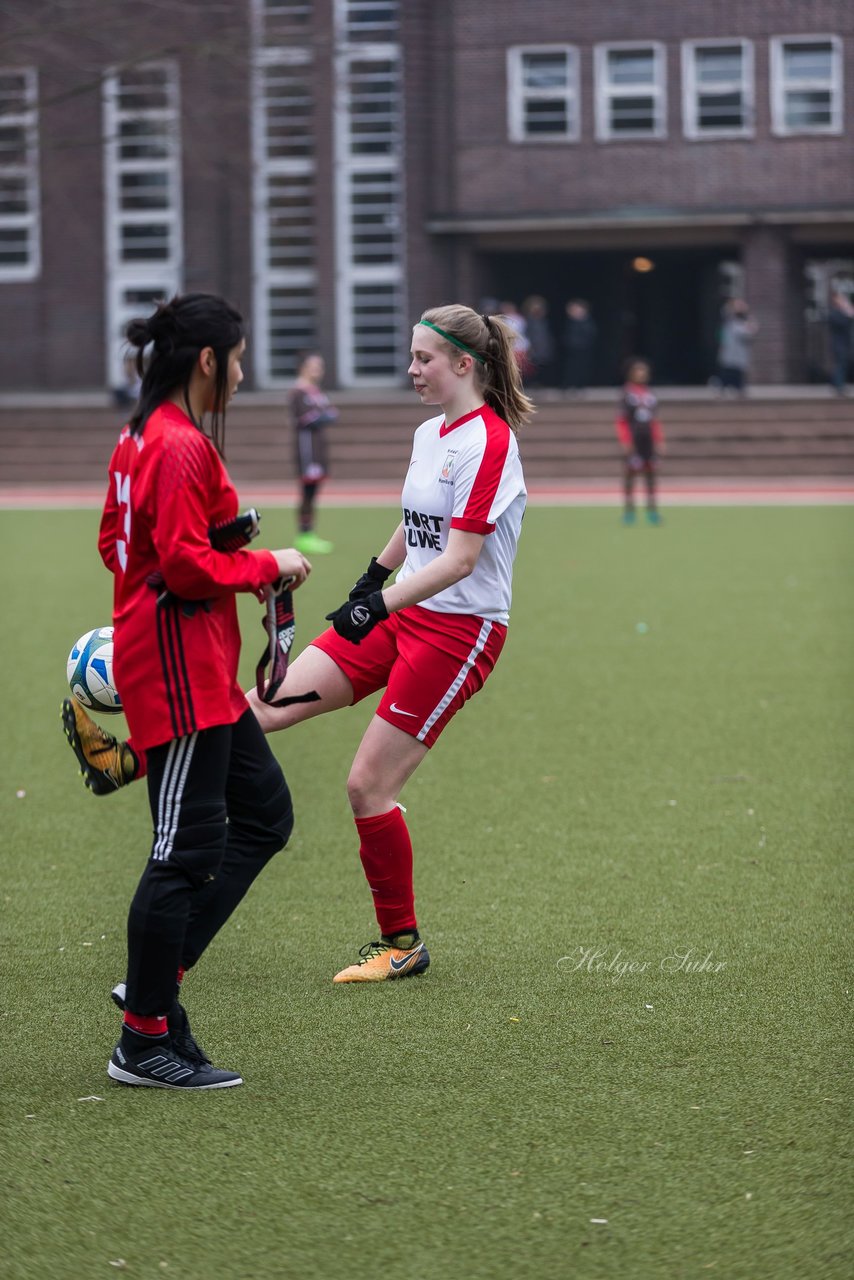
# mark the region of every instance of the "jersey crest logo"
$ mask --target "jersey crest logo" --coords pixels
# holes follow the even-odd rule
[[[451,480],[454,466],[456,449],[448,452],[441,469],[441,479],[447,481]]]

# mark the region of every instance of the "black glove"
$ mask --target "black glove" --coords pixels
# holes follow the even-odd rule
[[[365,599],[383,586],[393,571],[380,564],[374,556],[366,571],[357,581],[349,593],[348,600],[351,602]]]
[[[326,615],[326,619],[332,623],[334,629],[339,635],[355,644],[359,644],[369,633],[376,624],[389,616],[381,591],[377,590],[371,594],[356,601],[349,600],[336,610]]]
[[[214,549],[225,552],[233,552],[243,547],[256,537],[260,531],[260,515],[256,508],[250,508],[245,512],[231,520],[223,521],[209,527],[208,534],[211,545]],[[184,616],[192,617],[200,606],[209,614],[213,602],[209,599],[200,601],[186,600],[179,598],[166,588],[164,578],[160,570],[155,570],[145,578],[147,585],[158,592],[157,603],[160,607],[180,606]]]

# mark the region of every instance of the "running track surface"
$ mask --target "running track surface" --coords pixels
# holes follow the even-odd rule
[[[854,505],[854,478],[756,479],[741,481],[725,479],[696,481],[674,479],[661,485],[660,506],[705,506],[758,505],[779,506]],[[101,508],[104,496],[104,486],[63,485],[17,486],[0,484],[0,509],[38,509]],[[615,507],[621,505],[620,485],[611,481],[593,480],[585,483],[549,484],[532,482],[529,488],[529,504],[543,506]],[[399,506],[400,489],[393,486],[360,485],[330,482],[321,491],[320,504],[330,506]],[[299,500],[296,485],[272,485],[245,481],[239,484],[242,500],[260,505],[293,507]]]

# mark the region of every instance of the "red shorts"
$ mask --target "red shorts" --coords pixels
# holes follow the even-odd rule
[[[448,614],[413,606],[395,613],[377,625],[358,646],[342,638],[331,627],[310,643],[329,655],[352,683],[355,704],[383,687],[386,691],[375,714],[431,747],[454,714],[480,689],[493,668],[504,645],[507,627],[472,615]]]

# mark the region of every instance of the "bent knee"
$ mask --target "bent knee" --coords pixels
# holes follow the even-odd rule
[[[378,787],[376,779],[368,769],[355,765],[351,771],[347,781],[347,795],[354,816],[358,817],[385,811],[393,806],[395,797],[389,797],[386,793],[387,788]]]
[[[270,828],[271,835],[277,842],[277,852],[286,846],[292,833],[294,825],[294,817],[292,803],[288,794],[287,806],[280,810]]]
[[[252,851],[255,856],[260,854],[267,859],[285,847],[293,831],[294,817],[291,794],[280,772],[278,784],[265,792],[262,788],[251,805],[232,806],[229,812],[229,824],[232,842],[242,847],[245,853]]]
[[[255,815],[255,823],[258,829],[260,843],[272,854],[279,851],[287,845],[294,827],[294,816],[291,796],[287,785],[283,783],[282,789]]]

